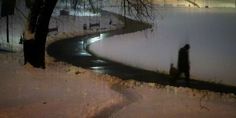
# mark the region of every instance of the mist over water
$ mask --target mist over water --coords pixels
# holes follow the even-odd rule
[[[90,46],[91,50],[100,56],[109,59],[136,67],[154,71],[168,72],[171,62],[176,66],[177,62],[178,51],[184,44],[189,43],[191,46],[190,52],[191,74],[191,78],[207,81],[211,81],[229,85],[236,85],[236,76],[235,72],[236,68],[236,39],[236,10],[229,8],[213,8],[209,9],[201,8],[158,8],[154,12],[155,20],[149,22],[154,24],[153,29],[122,35],[114,36],[104,40],[96,42]]]

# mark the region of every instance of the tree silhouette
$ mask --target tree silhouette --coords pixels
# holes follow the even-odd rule
[[[30,12],[26,29],[25,30],[23,35],[24,37],[24,50],[25,64],[29,63],[35,67],[40,68],[45,68],[45,47],[46,39],[48,32],[48,27],[51,16],[52,13],[58,0],[26,0],[27,6],[30,6]],[[140,19],[148,17],[150,17],[150,11],[152,3],[152,0],[116,0],[121,4],[119,4],[123,10],[125,16],[127,12],[128,14]],[[90,7],[93,12],[98,12],[102,9],[97,4],[101,4],[102,2],[106,2],[106,0],[68,0],[71,5],[71,7],[75,9],[79,6],[84,6],[86,5]]]

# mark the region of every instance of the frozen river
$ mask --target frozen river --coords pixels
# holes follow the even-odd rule
[[[169,71],[170,64],[173,63],[176,67],[178,50],[187,42],[191,45],[190,53],[191,69],[191,77],[195,79],[206,81],[210,81],[218,83],[236,86],[236,76],[235,72],[236,68],[236,20],[236,10],[228,8],[227,9],[221,8],[208,9],[200,8],[202,9],[192,8],[161,8],[154,11],[155,20],[149,22],[154,24],[153,29],[144,30],[139,32],[113,36],[95,43],[90,46],[90,50],[100,56],[111,60],[147,70],[158,71],[166,73]]]

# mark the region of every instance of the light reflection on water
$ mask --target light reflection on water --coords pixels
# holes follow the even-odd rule
[[[94,72],[101,73],[106,73],[105,67],[101,66],[93,66],[95,67],[90,67],[90,70],[91,68]]]
[[[99,36],[93,37],[87,40],[86,39],[86,44],[83,44],[87,46],[88,45],[92,44],[96,42],[104,39],[107,35],[106,33],[101,33]]]
[[[78,54],[82,56],[90,56],[92,55],[86,52],[79,52]]]
[[[87,43],[87,44],[91,44],[96,42],[100,40],[101,40],[100,36],[96,36],[98,37],[94,37],[88,40]]]
[[[83,56],[91,56],[91,54],[89,54],[86,50],[86,42],[85,44],[83,40],[78,42],[77,43],[77,44],[75,48],[76,55]]]

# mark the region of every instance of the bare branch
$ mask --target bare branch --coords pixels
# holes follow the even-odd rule
[[[116,1],[114,0],[114,2],[119,3],[121,3],[116,5],[120,7],[123,9],[124,13],[124,15],[128,15],[126,13],[129,15],[134,17],[140,20],[142,20],[144,18],[151,18],[152,16],[151,14],[153,6],[152,8],[152,6],[153,0],[116,0]],[[105,2],[103,3],[108,2],[105,0],[70,0],[72,1],[71,3],[74,9],[78,5],[82,5],[83,2],[84,4],[88,5],[86,6],[91,8],[93,12],[96,12],[101,9],[101,5],[99,6],[100,3]]]

